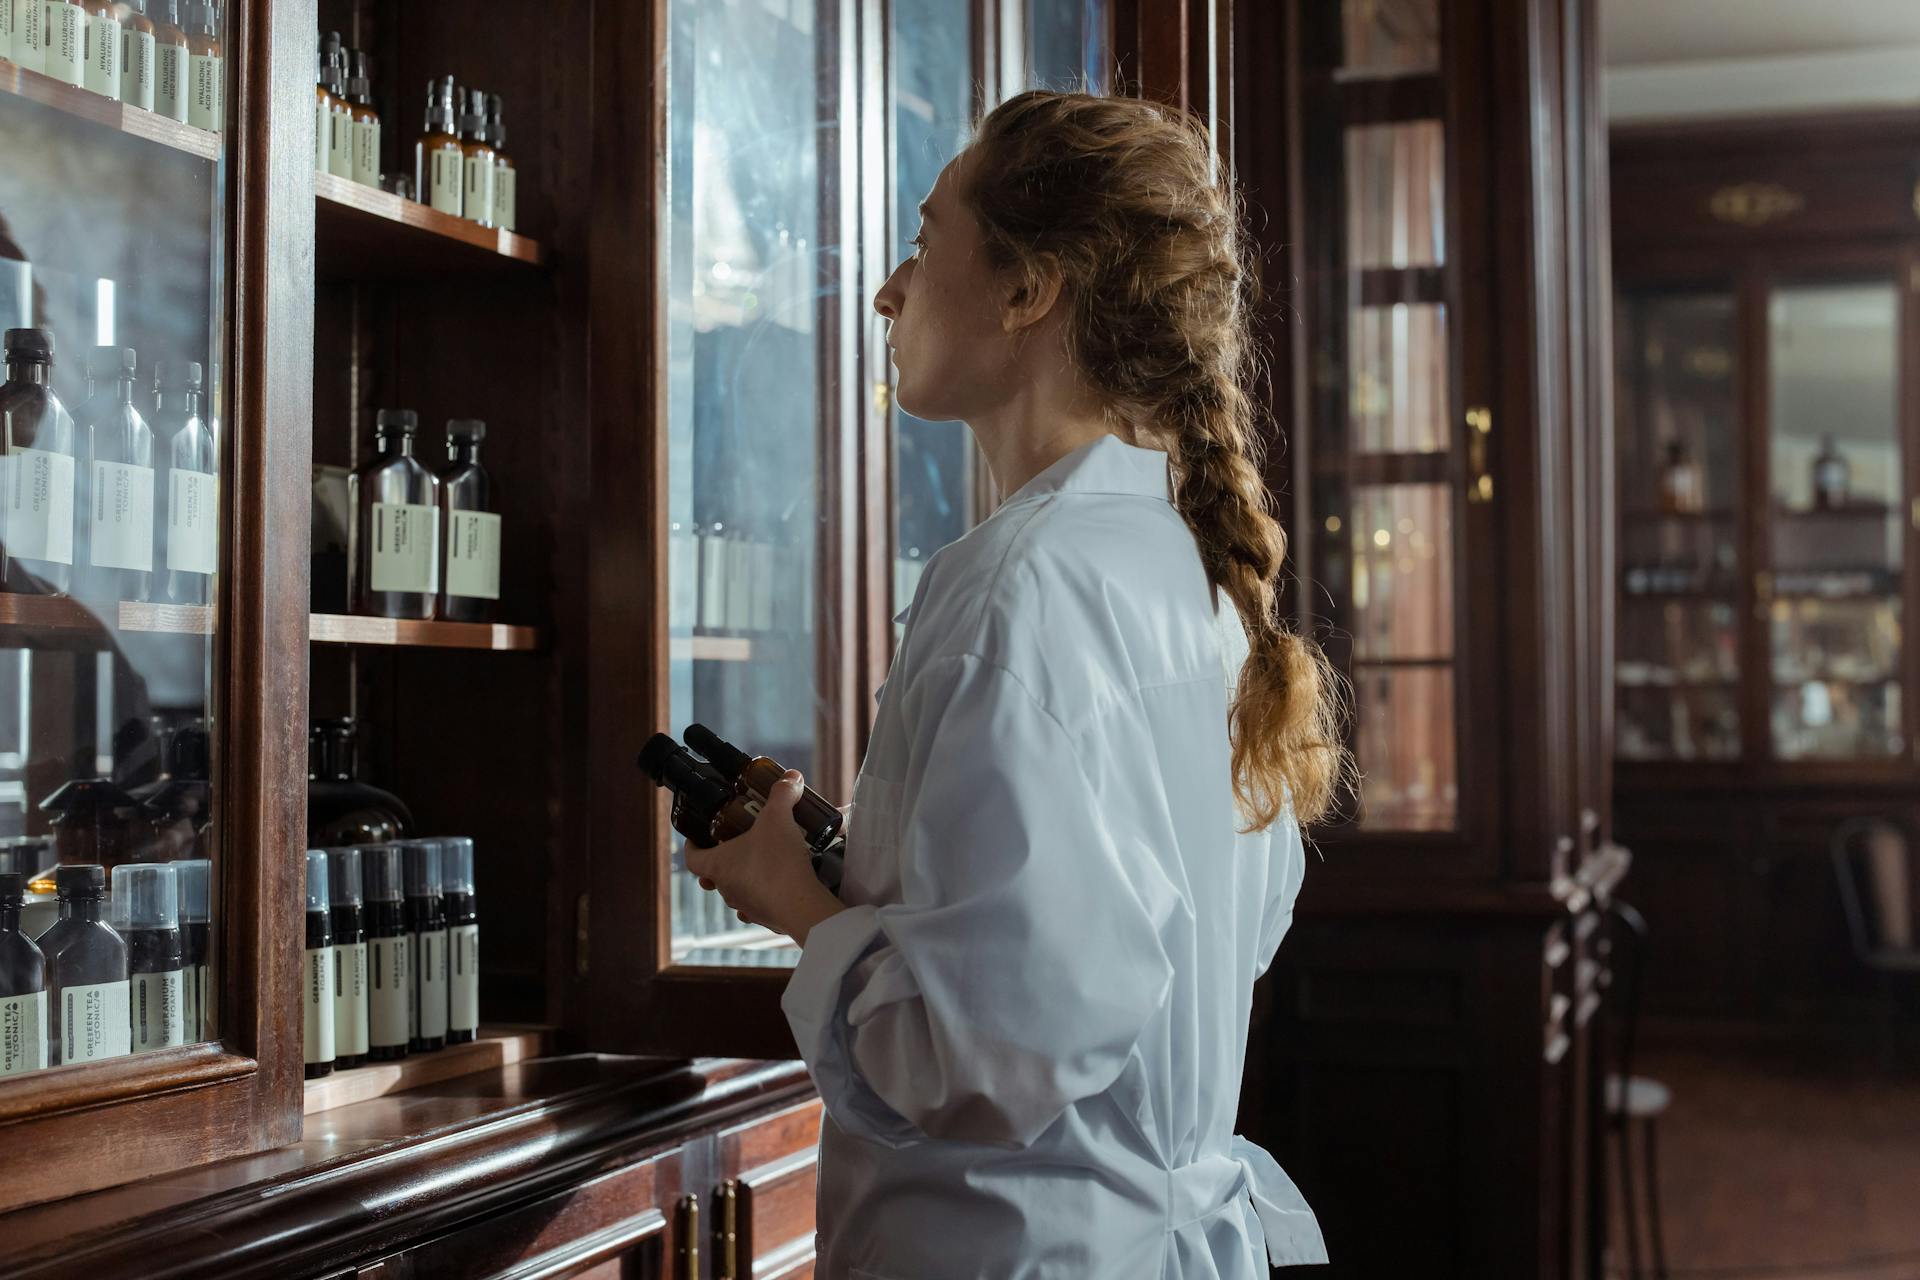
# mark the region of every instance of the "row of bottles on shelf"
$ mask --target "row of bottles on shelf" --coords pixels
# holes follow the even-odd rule
[[[1672,514],[1698,514],[1706,508],[1706,486],[1704,472],[1684,440],[1673,437],[1666,441],[1660,475],[1660,504],[1663,511]],[[1851,465],[1839,448],[1835,434],[1823,435],[1821,447],[1810,463],[1809,490],[1813,511],[1839,511],[1848,509],[1853,503],[1851,488]]]
[[[316,169],[369,186],[382,187],[446,213],[510,231],[517,226],[517,172],[507,149],[503,97],[458,83],[451,75],[428,81],[424,129],[415,144],[412,172],[382,175],[382,121],[374,102],[370,61],[365,51],[345,48],[337,31],[322,37],[316,86]]]
[[[376,417],[376,451],[348,476],[349,523],[347,558],[349,609],[356,614],[403,619],[491,622],[500,596],[501,517],[494,511],[490,477],[478,459],[487,426],[478,419],[453,419],[447,423],[447,462],[436,472],[413,455],[418,416],[411,410],[380,410]]]
[[[684,525],[675,521],[669,531],[669,574],[670,610],[674,626],[709,632],[765,632],[777,624],[812,630],[814,610],[809,591],[811,550],[784,542],[772,542],[748,536],[722,522]]]
[[[370,1061],[385,1062],[475,1039],[479,1020],[479,933],[475,894],[473,840],[466,837],[441,837],[308,850],[306,856],[305,965],[302,994],[305,1074],[311,1079]]]
[[[132,348],[97,347],[88,363],[88,394],[77,416],[71,415],[51,387],[55,339],[50,329],[12,329],[5,332],[6,383],[0,387],[0,489],[0,591],[39,594],[77,594],[90,599],[201,605],[210,602],[210,579],[218,564],[218,463],[215,437],[201,411],[203,369],[197,361],[168,361],[157,365],[150,422],[137,405],[137,354]]]
[[[224,121],[224,54],[220,34],[220,5],[214,0],[7,0],[0,0],[0,55],[26,69],[204,130],[218,133]]]

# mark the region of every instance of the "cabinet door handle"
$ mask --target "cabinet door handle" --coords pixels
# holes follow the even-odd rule
[[[716,1256],[714,1280],[738,1280],[738,1182],[728,1178],[716,1191],[716,1220],[714,1226]]]
[[[1468,440],[1470,477],[1467,495],[1469,503],[1481,504],[1491,502],[1493,495],[1493,480],[1490,467],[1490,438],[1493,427],[1491,410],[1483,405],[1467,409],[1466,421],[1471,433]]]
[[[699,1225],[699,1203],[696,1195],[688,1194],[680,1201],[678,1208],[679,1219],[676,1246],[676,1252],[680,1265],[680,1280],[700,1280],[698,1239]]]

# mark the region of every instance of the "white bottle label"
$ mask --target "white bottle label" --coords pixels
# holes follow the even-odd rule
[[[430,152],[429,190],[427,194],[432,208],[441,212],[457,216],[462,212],[463,154],[457,147],[442,146]]]
[[[154,109],[157,114],[183,123],[188,120],[188,50],[185,44],[167,43],[156,45]]]
[[[303,1007],[304,1061],[308,1064],[331,1063],[336,1055],[335,1038],[335,1006],[333,950],[330,946],[305,949],[306,963]]]
[[[131,1051],[140,1053],[185,1043],[184,975],[180,969],[158,973],[133,975],[130,982],[131,1016]]]
[[[410,1035],[409,1020],[412,986],[409,957],[413,936],[404,934],[397,937],[372,939],[370,943],[371,973],[372,980],[369,992],[369,1038],[372,1047],[406,1046]]]
[[[354,120],[352,127],[352,179],[358,183],[377,188],[380,184],[380,156],[381,124],[377,117],[370,120]]]
[[[418,592],[432,594],[438,591],[438,510],[433,505],[375,503],[373,511],[370,586],[375,592]]]
[[[220,131],[224,123],[223,68],[222,58],[217,54],[193,54],[190,58],[190,82],[188,124],[212,132]]]
[[[449,969],[448,1001],[449,1005],[448,1028],[453,1031],[476,1032],[479,1023],[478,1012],[479,969],[478,964],[478,924],[454,926],[448,930]]]
[[[152,560],[154,472],[151,468],[99,461],[94,464],[91,558],[95,567],[151,571]]]
[[[48,1065],[47,994],[43,991],[0,999],[0,1077],[42,1069]]]
[[[0,460],[0,477],[6,484],[4,538],[9,553],[17,559],[38,560],[70,565],[73,561],[74,460],[70,455],[19,447]]]
[[[315,169],[320,172],[330,172],[333,133],[333,111],[327,99],[316,96],[315,123]]]
[[[361,942],[334,947],[335,983],[335,1026],[337,1056],[363,1056],[369,1047],[367,972],[367,943]]]
[[[66,3],[62,0],[49,0],[46,13],[45,46],[45,73],[54,78],[75,86],[82,85],[85,77],[84,56],[85,15],[77,4]]]
[[[516,226],[517,211],[516,188],[516,172],[512,165],[504,161],[498,161],[495,166],[494,207],[494,224],[501,228],[512,232]]]
[[[148,111],[153,110],[155,99],[155,37],[150,31],[142,31],[129,27],[123,27],[121,39],[121,101]]]
[[[45,71],[45,34],[47,14],[45,0],[0,0],[0,23],[6,23],[4,48],[15,63],[22,67],[38,72]]]
[[[420,963],[417,975],[418,1036],[428,1039],[444,1038],[448,1024],[448,933],[443,929],[418,934]]]
[[[455,511],[450,513],[447,557],[446,590],[448,595],[496,600],[499,596],[501,541],[501,519],[497,514],[474,511]]]
[[[168,518],[167,566],[168,570],[212,574],[217,568],[218,535],[217,522],[218,510],[216,477],[203,473],[177,469],[171,472]]]
[[[131,1047],[130,984],[126,979],[102,984],[68,986],[62,989],[60,1015],[61,1059],[63,1063],[85,1062],[128,1055]]]
[[[476,154],[464,159],[465,183],[462,206],[466,217],[484,225],[492,225],[495,194],[494,185],[495,166],[491,156]]]
[[[337,103],[331,114],[329,121],[330,138],[329,145],[329,172],[343,178],[351,178],[353,170],[353,123],[346,103]]]
[[[90,16],[86,23],[84,53],[85,63],[84,84],[89,90],[115,100],[121,97],[121,23],[113,17]]]

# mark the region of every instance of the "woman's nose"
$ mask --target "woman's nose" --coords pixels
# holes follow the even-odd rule
[[[910,265],[910,260],[899,265],[875,295],[873,302],[874,309],[882,317],[890,321],[898,319],[903,295],[903,278]]]

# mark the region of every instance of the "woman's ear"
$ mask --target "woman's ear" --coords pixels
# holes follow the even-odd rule
[[[1009,276],[1002,302],[1003,331],[1010,335],[1030,327],[1045,318],[1059,297],[1063,287],[1063,279],[1057,263],[1051,258],[1041,258],[1031,266]]]

